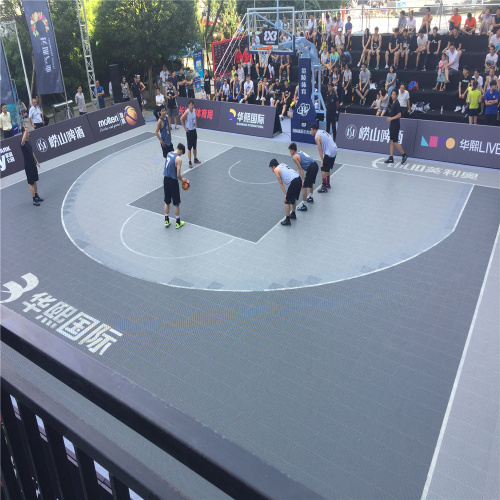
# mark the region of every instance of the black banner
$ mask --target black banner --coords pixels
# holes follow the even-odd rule
[[[27,23],[29,28],[35,63],[36,73],[36,86],[38,94],[47,94],[64,92],[63,80],[58,51],[57,47],[50,12],[46,0],[23,0],[22,2]]]
[[[99,141],[119,134],[142,125],[145,123],[141,110],[136,98],[131,101],[128,101],[111,106],[85,115],[88,119],[95,141]]]
[[[15,104],[13,94],[11,81],[9,77],[9,73],[5,53],[3,43],[3,41],[0,41],[0,98],[0,102],[7,104]]]
[[[19,135],[1,141],[0,148],[0,178],[2,178],[20,171],[24,169],[24,163],[23,156],[20,145],[21,141],[21,136]]]
[[[317,122],[316,114],[313,99],[312,101],[311,58],[299,58],[299,64],[298,99],[296,105],[291,121],[291,141],[315,144],[314,138],[309,131],[312,124]]]

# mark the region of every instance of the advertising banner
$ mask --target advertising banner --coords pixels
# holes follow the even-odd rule
[[[195,76],[193,80],[195,89],[195,98],[201,98],[201,87],[204,80],[203,59],[203,50],[200,49],[194,53],[194,70]]]
[[[46,0],[23,0],[22,3],[27,23],[30,33],[36,71],[36,86],[38,94],[47,94],[64,92],[63,80],[58,51],[56,43],[52,21],[47,2]]]
[[[218,130],[218,126],[220,106],[220,102],[207,100],[195,99],[195,108],[197,116],[197,127],[212,130]],[[179,112],[179,118],[184,113],[188,106],[188,102],[192,99],[179,97],[178,96],[177,101]]]
[[[24,169],[24,161],[20,145],[21,141],[21,136],[19,135],[1,141],[0,148],[0,178],[2,178],[20,171]]]
[[[122,133],[139,126],[144,125],[145,121],[136,98],[131,101],[128,101],[111,106],[85,115],[88,119],[95,141],[99,141]]]
[[[347,149],[377,153],[389,155],[389,124],[384,117],[370,116],[346,113],[341,113],[339,119],[337,133],[337,143],[338,147]],[[415,137],[417,128],[417,124],[421,120],[407,119],[400,119],[401,127],[399,135],[399,141],[402,145],[406,153],[410,156],[415,156],[414,151]]]
[[[427,120],[418,120],[413,156],[420,158],[500,169],[500,128],[495,126],[471,125],[456,123],[449,123],[435,122]]]
[[[298,99],[291,121],[291,140],[306,143],[314,144],[314,138],[310,133],[310,126],[316,122],[316,116],[314,104],[312,99],[311,62],[311,58],[299,58],[299,64]]]
[[[7,104],[5,105],[15,104],[7,63],[3,43],[0,39],[0,102]]]
[[[33,151],[40,163],[92,144],[95,142],[87,117],[83,115],[48,126],[31,131],[30,136],[30,141],[32,145]],[[20,135],[18,141],[22,140]]]

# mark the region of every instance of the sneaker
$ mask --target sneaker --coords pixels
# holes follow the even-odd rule
[[[290,78],[287,78],[288,82],[290,82]]]
[[[280,115],[280,120],[283,120],[284,118],[284,116],[282,115]]]
[[[389,69],[389,65],[386,64],[385,67],[385,69]]]
[[[465,113],[465,110],[466,108],[464,104],[462,107],[462,113]]]
[[[169,227],[171,223],[170,220],[166,220],[165,223],[165,227]]]
[[[201,164],[201,160],[200,162],[199,159],[195,158],[194,161],[195,164]]]
[[[407,66],[404,66],[404,71],[408,70],[407,69]]]
[[[394,163],[394,161],[393,157],[389,157],[388,159],[383,162],[387,164],[391,163]]]
[[[460,106],[456,106],[455,110],[454,111],[454,112],[458,112],[462,110],[462,107]]]
[[[397,70],[398,68],[398,67],[396,64],[394,67],[395,72]]]
[[[357,67],[360,67],[361,65],[361,61],[359,61],[357,65]]]
[[[403,154],[401,162],[402,165],[406,163],[408,156],[406,153],[404,154]]]
[[[314,200],[312,196],[308,196],[306,199],[306,201],[310,203],[314,203]]]
[[[178,128],[178,126],[176,124],[175,127],[176,131]]]
[[[193,168],[192,162],[190,160],[189,163],[189,168]]]
[[[176,229],[180,228],[184,225],[184,221],[178,221],[180,222],[176,222]]]
[[[328,192],[328,188],[327,190],[326,186],[323,185],[318,191],[318,193],[324,193]]]
[[[261,97],[257,97],[256,100],[256,101],[260,101],[261,99]]]
[[[290,217],[290,219],[295,220],[297,219],[295,212],[291,212]]]
[[[38,195],[35,195],[35,200],[38,202],[42,202],[45,200],[43,199]]]
[[[286,220],[281,221],[281,225],[284,226],[291,226],[291,223],[289,219],[284,219]]]
[[[36,206],[40,206],[40,203],[35,199],[33,199],[33,205]]]
[[[378,70],[379,70],[379,66],[377,66],[373,69]]]
[[[306,205],[304,204],[302,204],[298,206],[296,210],[299,211],[307,211],[308,209]]]
[[[423,65],[422,71],[426,72],[424,71],[426,71],[426,67],[424,66]]]
[[[331,184],[328,182],[326,185],[327,188],[330,189],[331,189]]]

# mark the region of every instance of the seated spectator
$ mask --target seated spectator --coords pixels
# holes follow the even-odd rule
[[[478,82],[473,80],[471,90],[469,90],[467,98],[468,108],[469,124],[477,124],[477,118],[479,114],[479,105],[482,99],[482,94],[480,90],[478,90]]]
[[[333,22],[331,21],[329,13],[326,13],[325,18],[325,22],[324,26],[325,30],[324,30],[326,34],[330,33],[333,25]]]
[[[446,77],[445,68],[449,61],[448,56],[444,53],[442,53],[441,61],[439,61],[437,73],[436,85],[432,90],[444,91],[446,87]]]
[[[469,75],[468,67],[464,67],[462,76],[460,80],[458,89],[457,94],[459,102],[455,109],[455,112],[463,111],[461,113],[465,113],[467,95],[472,79]]]
[[[443,52],[446,52],[450,47],[453,44],[459,54],[460,58],[462,54],[462,37],[459,32],[457,28],[455,26],[451,32],[448,39],[448,44],[443,50]]]
[[[252,59],[252,54],[249,53],[247,47],[245,47],[243,54],[243,61],[242,66],[244,70],[246,69],[249,76],[251,75],[251,70],[253,58]]]
[[[221,100],[227,102],[229,101],[230,91],[230,87],[227,79],[224,79],[223,83],[222,88]]]
[[[264,105],[266,101],[269,91],[269,85],[268,80],[265,76],[262,80],[263,81],[258,82],[257,89],[257,94],[256,101],[262,101],[261,104]]]
[[[360,60],[357,66],[361,68],[361,65],[367,61],[370,52],[371,42],[371,37],[369,28],[366,28],[362,39],[362,52]]]
[[[325,34],[322,35],[321,43],[319,48],[319,52],[320,50],[322,52],[325,47],[329,52],[329,46],[331,45],[329,41],[328,36]]]
[[[335,37],[335,43],[336,49],[339,54],[341,54],[344,49],[345,43],[345,38],[341,30],[339,29],[336,36]]]
[[[479,19],[481,22],[479,29],[479,34],[482,35],[488,35],[489,33],[490,28],[492,25],[494,20],[490,7],[485,10],[483,9],[482,13],[479,15]]]
[[[498,62],[498,55],[495,51],[495,49],[494,45],[490,45],[490,49],[488,54],[486,55],[485,64],[485,72],[486,72],[491,68],[496,69]]]
[[[232,68],[231,73],[230,83],[231,85],[234,80],[235,75],[236,77],[237,72],[236,65],[233,65]]]
[[[245,73],[241,62],[239,62],[237,68],[237,75],[239,79],[241,86],[245,79]]]
[[[244,91],[242,100],[240,101],[241,103],[252,104],[254,100],[255,95],[254,94],[254,86],[253,82],[250,78],[250,75],[246,75],[246,80],[243,87]]]
[[[381,100],[381,96],[380,92],[378,92],[375,100],[373,101],[371,106],[369,107],[372,109],[376,110],[377,112],[377,117],[378,115],[378,111],[380,107]]]
[[[497,33],[500,27],[500,7],[497,7],[496,12],[496,13],[493,17],[493,21],[491,27],[491,32],[493,33]],[[498,87],[497,90],[499,90]]]
[[[494,51],[498,54],[500,51],[500,30],[497,30],[496,33],[495,33],[491,35],[489,43],[494,47]]]
[[[486,124],[492,126],[496,125],[497,116],[498,110],[499,96],[499,92],[497,89],[497,83],[494,79],[490,84],[490,89],[485,93],[484,98],[485,110]]]
[[[331,49],[330,55],[329,55],[331,67],[332,71],[335,68],[340,69],[340,55],[337,51],[335,46],[334,45]]]
[[[395,90],[397,79],[397,75],[394,71],[394,67],[392,64],[389,68],[389,72],[386,77],[385,88],[386,91],[389,96],[391,95],[393,90]]]
[[[260,81],[264,77],[268,66],[268,62],[270,57],[271,51],[271,49],[266,50],[268,51],[263,50],[259,51],[259,56],[258,61],[256,67],[257,75],[257,77]]]
[[[400,46],[399,53],[399,57],[403,59],[404,57],[404,70],[407,71],[408,60],[410,53],[410,45],[411,41],[408,35],[408,31],[406,28],[403,30],[403,34],[399,38],[399,42]],[[396,67],[397,69],[397,64]]]
[[[405,84],[401,84],[400,87],[398,94],[398,99],[401,109],[401,117],[403,118],[407,117],[410,113],[411,105],[410,100],[410,96]]]
[[[328,83],[332,85],[336,93],[338,93],[339,78],[339,72],[338,68],[333,68],[331,74],[330,78]]]
[[[254,50],[260,46],[260,39],[256,34],[254,31],[252,34],[251,42],[251,46],[253,50]]]
[[[156,89],[155,104],[155,109],[153,114],[158,122],[160,115],[160,111],[164,106],[165,108],[165,98],[163,94],[161,92],[159,88]]]
[[[268,68],[267,66],[268,76],[269,80],[273,81],[275,77],[275,67],[272,60],[272,54],[271,57],[268,58]]]
[[[237,47],[234,54],[234,62],[237,67],[239,63],[243,63],[243,55],[239,47]]]
[[[339,89],[339,97],[340,105],[344,105],[344,101],[348,103],[351,98],[352,90],[352,76],[351,65],[349,62],[346,66],[342,74],[342,84]]]
[[[289,81],[285,81],[285,84],[282,95],[282,112],[279,119],[283,119],[287,116],[286,113],[290,106],[292,102],[293,98],[293,88],[290,86]]]
[[[350,53],[346,50],[342,53],[341,60],[341,68],[343,68],[345,69],[347,65],[351,65],[352,63],[352,57]]]
[[[423,71],[426,71],[426,68],[432,68],[436,67],[438,63],[437,58],[439,57],[441,46],[441,38],[438,32],[438,28],[434,27],[431,34],[428,35],[428,42],[424,62]]]
[[[290,67],[291,65],[290,60],[290,56],[288,55],[282,55],[281,57],[280,70],[279,77],[280,81],[283,79],[290,81]],[[286,73],[286,78],[285,76]]]
[[[230,97],[230,101],[233,102],[239,102],[242,98],[242,88],[238,75],[236,75],[232,84],[232,91]]]
[[[316,44],[316,38],[317,22],[315,18],[314,19],[314,14],[310,14],[310,17],[307,23],[307,28],[309,36],[309,38],[312,38],[312,43]]]
[[[404,27],[405,29],[406,23],[405,11],[402,10],[400,13],[400,17],[398,19],[398,24],[397,28],[398,34],[402,34]]]
[[[379,32],[379,28],[375,27],[373,36],[371,37],[370,48],[367,59],[367,67],[370,67],[371,56],[374,55],[376,56],[376,65],[375,70],[379,70],[380,58],[380,54],[382,43],[382,38]]]
[[[392,53],[394,60],[394,65],[396,69],[399,61],[399,48],[400,44],[399,41],[399,37],[397,28],[394,28],[393,32],[393,36],[391,37],[389,42],[388,49],[385,54],[385,60],[386,62],[385,69],[389,69],[389,58]]]
[[[282,88],[278,78],[276,78],[274,82],[270,87],[269,94],[271,95],[270,104],[278,109],[278,114],[281,114],[281,108]]]
[[[380,102],[379,107],[377,111],[376,116],[384,116],[387,111],[389,102],[389,95],[385,89],[381,89],[380,92]]]
[[[322,78],[328,78],[330,75],[332,70],[332,66],[330,62],[330,54],[328,54],[328,51],[326,46],[325,46],[320,56]]]
[[[481,92],[486,95],[486,92],[490,90],[491,83],[494,81],[496,82],[497,88],[499,88],[499,80],[497,76],[495,74],[495,70],[492,68],[490,68],[487,76],[486,77],[483,89],[481,89],[480,88],[478,84],[478,88],[483,91]]]
[[[344,27],[345,29],[344,34],[345,32],[345,40],[346,40],[344,49],[347,50],[349,49],[351,40],[352,31],[352,27],[351,16],[347,16],[347,22],[346,22]]]
[[[369,70],[368,71],[364,62],[361,67],[361,70],[359,74],[359,84],[357,88],[356,87],[356,92],[360,98],[360,105],[364,105],[366,101],[366,98],[370,90],[371,74]]]
[[[424,29],[426,34],[429,34],[431,30],[431,28],[430,28],[433,17],[430,12],[430,7],[426,7],[425,9],[425,13],[422,19],[422,23],[420,29]]]
[[[477,22],[476,23],[476,18],[472,16],[472,13],[468,13],[464,24],[464,28],[463,32],[469,35],[471,35],[475,33]]]
[[[453,17],[452,15],[449,21],[449,29],[450,33],[452,32],[454,28],[455,28],[460,31],[461,25],[461,20],[462,20],[461,16],[458,11],[458,8],[454,8],[453,11]]]
[[[416,20],[413,16],[413,11],[411,11],[410,10],[408,19],[406,21],[406,27],[408,30],[408,34],[410,38],[416,35]]]
[[[457,75],[459,70],[459,63],[460,55],[456,48],[454,44],[450,44],[449,49],[447,49],[445,53],[448,57],[448,61],[445,67],[445,82],[446,84],[450,83],[449,78],[451,76]]]
[[[204,86],[202,86],[201,89],[201,99],[204,100],[209,100],[209,97],[207,97],[207,94]]]
[[[415,69],[418,70],[419,68],[419,64],[422,54],[426,54],[427,50],[428,40],[428,35],[423,31],[425,30],[421,30],[418,35],[417,38],[417,48],[415,52],[416,56],[416,64]]]

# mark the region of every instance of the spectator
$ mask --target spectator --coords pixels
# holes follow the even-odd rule
[[[172,85],[175,89],[176,93],[176,97],[178,94],[178,84],[179,78],[176,71],[174,71],[176,70],[172,71],[171,75],[168,81],[172,83]]]
[[[268,59],[267,72],[268,70],[269,80],[272,81],[273,81],[275,77],[275,68],[272,59],[272,54]]]
[[[443,51],[444,52],[449,49],[452,44],[454,45],[459,55],[460,58],[462,54],[462,37],[457,29],[458,28],[454,28],[451,33],[451,35],[449,35],[448,44]]]
[[[500,51],[500,30],[497,30],[497,32],[493,34],[492,33],[489,44],[493,46],[496,53],[498,54]]]
[[[458,11],[458,8],[454,8],[453,11],[453,17],[452,15],[449,21],[449,27],[450,33],[452,32],[454,28],[455,28],[460,31],[461,25],[461,20],[462,20],[461,16]]]
[[[490,89],[486,92],[484,96],[485,110],[486,124],[492,126],[496,125],[496,121],[498,110],[499,96],[499,92],[497,89],[497,83],[494,79],[490,84]]]
[[[397,79],[397,75],[394,71],[394,67],[392,64],[389,68],[389,72],[386,77],[385,87],[388,96],[392,95],[392,91],[395,90]]]
[[[36,97],[32,99],[32,106],[30,107],[29,114],[29,121],[31,125],[34,129],[37,129],[43,126],[41,108],[37,105],[37,101]]]
[[[351,98],[352,88],[352,76],[351,65],[350,63],[346,65],[342,75],[342,80],[341,91],[339,95],[340,105],[344,105],[344,101],[348,103]]]
[[[329,56],[331,68],[331,70],[335,69],[335,68],[339,69],[340,67],[340,56],[338,52],[337,51],[335,46],[332,46],[330,55]]]
[[[336,49],[339,54],[341,54],[344,49],[345,42],[345,38],[341,30],[339,29],[336,36],[335,37],[335,43]]]
[[[229,101],[230,91],[230,87],[228,82],[225,78],[222,85],[222,89],[221,100],[227,102]]]
[[[167,87],[165,92],[166,104],[166,110],[170,129],[172,126],[172,117],[174,118],[175,124],[175,129],[179,128],[177,124],[178,112],[178,108],[176,99],[177,95],[177,89],[174,83],[174,78],[176,81],[175,70],[169,79],[167,83]]]
[[[362,52],[360,60],[357,66],[360,67],[364,62],[365,64],[367,60],[370,52],[371,42],[371,37],[370,33],[369,28],[366,28],[362,39]]]
[[[286,113],[290,106],[292,102],[293,98],[293,89],[290,85],[288,79],[287,81],[286,79],[285,84],[283,91],[282,104],[282,112],[280,116],[281,120],[285,118],[287,116]]]
[[[339,30],[343,32],[344,30],[344,24],[342,19],[340,15],[339,15],[337,19],[337,33]]]
[[[454,111],[457,112],[462,111],[462,113],[465,113],[467,95],[472,79],[469,75],[468,67],[463,67],[463,74],[460,80],[457,95],[458,95],[459,103]]]
[[[334,89],[336,93],[338,93],[339,75],[338,70],[337,68],[333,68],[331,76],[329,82],[330,83],[332,84]]]
[[[0,127],[3,132],[3,138],[6,139],[14,136],[13,132],[10,112],[7,111],[7,107],[5,103],[1,103],[0,110],[1,108],[0,119]]]
[[[406,85],[401,83],[397,98],[399,102],[401,109],[401,117],[403,118],[407,117],[410,113],[411,104],[410,101],[410,97],[409,93],[406,89]]]
[[[309,38],[312,38],[312,43],[314,43],[315,45],[316,40],[317,22],[314,16],[314,14],[310,14],[310,17],[307,23],[307,27]]]
[[[182,67],[179,71],[177,81],[177,88],[179,97],[182,97],[187,98],[187,85],[186,87],[187,81],[183,70]]]
[[[82,87],[81,85],[77,87],[77,92],[75,95],[75,102],[77,105],[79,113],[79,115],[83,115],[87,113],[87,110],[85,101],[85,97],[82,91]]]
[[[133,97],[138,101],[142,114],[142,105],[143,107],[141,95],[142,92],[145,88],[144,84],[142,83],[140,79],[140,75],[135,75],[134,80],[134,81],[130,87],[131,92],[132,90]]]
[[[123,76],[122,79],[121,84],[122,98],[122,102],[126,102],[130,100],[130,89],[127,81],[125,76]]]
[[[402,58],[404,58],[404,69],[406,72],[407,68],[408,60],[410,53],[410,38],[408,35],[408,30],[405,28],[403,31],[403,35],[400,35],[399,40],[400,47],[399,51],[401,59]],[[397,70],[397,66],[396,64],[396,68]],[[398,60],[399,62],[399,57]]]
[[[285,73],[286,75],[286,80],[290,81],[290,68],[291,64],[290,57],[289,55],[282,55],[281,58],[280,70],[279,77],[280,81],[285,78]]]
[[[413,11],[409,11],[409,16],[406,22],[406,27],[408,30],[408,34],[410,38],[414,36],[416,33],[416,20],[413,16]]]
[[[500,7],[497,7],[496,12],[496,13],[493,17],[492,28],[491,32],[493,33],[497,33],[500,27]]]
[[[398,34],[402,34],[402,32],[406,25],[406,22],[405,11],[401,11],[400,13],[400,17],[398,19],[398,24],[397,28]]]
[[[418,33],[417,40],[417,48],[415,52],[416,54],[416,64],[415,69],[418,70],[419,66],[420,58],[422,54],[426,54],[428,42],[428,35],[422,30]]]
[[[430,12],[430,7],[426,7],[425,9],[425,13],[422,19],[421,29],[424,29],[426,34],[429,35],[431,28],[430,28],[433,17]]]
[[[437,74],[436,85],[432,90],[444,91],[446,87],[446,81],[445,83],[446,77],[445,68],[449,61],[447,54],[442,53],[438,66]]]
[[[330,60],[330,54],[328,54],[328,50],[326,46],[325,46],[320,56],[320,61],[322,69],[322,75],[323,79],[329,77],[332,71],[332,66]],[[332,49],[333,51],[333,46]]]
[[[436,67],[438,62],[436,58],[439,57],[441,45],[441,38],[438,33],[438,27],[433,27],[432,34],[428,35],[428,42],[424,62],[423,71],[425,71],[428,67],[432,68]]]
[[[341,68],[344,68],[344,70],[347,66],[352,64],[352,57],[350,53],[347,50],[343,52],[341,56],[341,64],[342,62]]]
[[[205,88],[203,85],[201,88],[201,99],[204,100],[208,100],[207,98],[207,94],[205,90]]]
[[[236,75],[233,82],[232,86],[231,101],[234,102],[238,102],[241,100],[242,96],[242,88],[238,75]]]
[[[480,74],[479,68],[474,70],[474,75],[472,76],[472,80],[474,80],[478,81],[478,88],[482,89],[484,84],[484,82],[483,78]]]
[[[338,108],[338,97],[335,91],[333,83],[328,83],[328,91],[325,97],[326,113],[326,132],[330,134],[330,129],[332,129],[332,136],[335,142],[336,138],[336,119]]]
[[[369,68],[370,64],[371,56],[376,54],[376,65],[375,70],[379,69],[380,58],[380,54],[382,43],[382,38],[379,32],[379,28],[375,27],[373,36],[371,38],[370,49],[368,54],[367,67]]]
[[[237,47],[234,54],[234,62],[237,67],[239,63],[243,64],[243,55],[239,47]]]
[[[260,46],[260,40],[259,36],[257,36],[255,32],[252,33],[251,46],[253,50],[254,50]]]
[[[486,77],[483,89],[482,88],[482,93],[486,95],[486,92],[490,90],[491,82],[495,81],[497,85],[497,89],[499,86],[499,82],[498,78],[495,74],[495,72],[494,68],[489,68],[489,73]],[[478,89],[481,90],[479,86],[479,81],[478,84]]]
[[[378,116],[378,112],[380,107],[381,97],[380,92],[378,92],[375,100],[373,101],[371,106],[369,107],[377,111],[376,115]]]
[[[253,82],[250,78],[250,75],[247,75],[246,78],[243,89],[244,89],[244,96],[240,103],[244,103],[249,104],[253,103],[254,97],[254,86]]]
[[[479,28],[479,34],[482,35],[488,35],[490,27],[491,27],[494,21],[494,17],[491,13],[491,9],[489,8],[488,7],[485,11],[484,8],[482,12],[479,16],[479,20],[481,21],[481,24]]]
[[[270,102],[271,106],[278,107],[281,101],[281,86],[277,77],[274,82],[271,85],[269,90]],[[280,113],[279,109],[277,113]]]
[[[248,52],[248,48],[246,46],[243,53],[243,61],[242,66],[245,71],[246,68],[248,76],[252,75],[251,74],[252,59],[252,55]]]
[[[380,92],[380,104],[376,114],[376,116],[384,116],[387,111],[389,103],[389,95],[385,89],[381,89]]]
[[[490,49],[488,54],[486,55],[485,64],[485,69],[486,73],[490,68],[496,69],[498,61],[498,55],[495,51],[495,49],[494,45],[490,45]]]
[[[448,57],[448,61],[445,67],[445,83],[450,83],[448,77],[453,76],[458,74],[459,66],[459,60],[460,56],[454,45],[455,44],[450,44],[449,49],[445,53]]]
[[[19,99],[19,105],[20,109],[21,117],[24,118],[28,111],[24,102]]]
[[[204,89],[207,97],[207,101],[211,99],[211,76],[209,71],[205,71],[204,74]]]
[[[257,95],[256,101],[261,101],[262,106],[263,104],[264,106],[266,102],[268,97],[269,89],[269,83],[267,77],[263,77],[262,81],[258,82]]]
[[[265,76],[267,67],[268,67],[268,63],[272,49],[267,49],[269,50],[263,50],[259,51],[259,57],[257,61],[256,67],[257,73],[257,77],[260,81]]]
[[[104,97],[105,93],[103,88],[98,80],[96,80],[96,94],[98,101],[99,108],[101,109],[105,108],[105,102]]]
[[[187,92],[188,98],[194,99],[195,96],[194,91],[194,72],[189,69],[191,68],[186,68],[185,79],[186,84],[187,88]]]
[[[390,39],[389,43],[388,48],[385,55],[385,60],[386,62],[385,69],[389,69],[389,58],[392,53],[394,60],[394,65],[396,69],[399,61],[399,37],[397,28],[394,28],[393,35]]]
[[[476,23],[476,18],[472,16],[472,13],[468,13],[466,19],[464,23],[464,28],[463,32],[469,35],[471,35],[475,33],[477,22]]]
[[[469,105],[469,109],[468,113],[469,117],[469,124],[477,124],[477,119],[479,112],[479,105],[482,98],[482,94],[480,90],[478,90],[478,82],[473,80],[472,86],[472,90],[470,90],[468,94],[467,101]]]
[[[366,101],[366,97],[369,93],[370,87],[371,74],[369,70],[368,71],[364,62],[361,67],[361,70],[359,74],[359,84],[357,89],[356,87],[356,92],[360,98],[360,105],[364,105]]]
[[[245,72],[243,68],[241,61],[239,64],[238,62],[237,73],[238,77],[241,84],[245,81]]]
[[[153,114],[157,120],[158,121],[160,117],[160,111],[164,106],[165,102],[165,98],[163,94],[161,92],[159,88],[156,89],[155,104],[155,109]]]
[[[329,13],[326,13],[325,18],[325,26],[324,24],[325,29],[325,33],[327,33],[327,34],[331,32],[331,29],[333,25],[333,22],[331,21]]]
[[[345,25],[345,38],[346,42],[345,46],[345,50],[348,50],[350,46],[352,31],[352,27],[351,16],[347,16],[347,21]]]
[[[42,108],[41,101],[39,95],[36,95],[36,105],[39,109],[41,114],[42,120],[43,125],[46,126],[49,124],[49,119],[48,117],[44,115],[43,106]]]
[[[160,80],[162,87],[162,94],[165,95],[165,92],[170,74],[165,64],[163,64],[162,69],[160,73]]]
[[[222,99],[222,83],[220,79],[220,75],[216,75],[215,88],[214,100],[217,101],[221,101]]]

